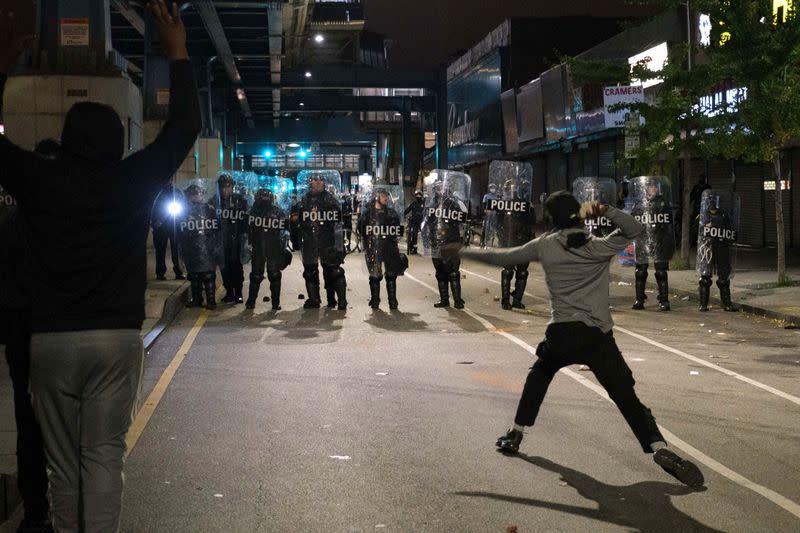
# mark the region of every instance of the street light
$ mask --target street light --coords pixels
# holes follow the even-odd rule
[[[306,71],[305,74],[305,78],[310,78],[312,77],[312,73],[310,71]]]
[[[321,34],[316,34],[314,38],[314,41],[317,43],[321,43],[325,40],[323,35]]]
[[[272,156],[272,152],[270,150],[266,150],[264,153],[265,158],[271,158]]]

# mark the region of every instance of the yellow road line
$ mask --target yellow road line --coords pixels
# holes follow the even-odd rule
[[[194,343],[197,336],[209,317],[208,311],[203,309],[172,360],[161,376],[137,414],[127,434],[126,441],[127,455],[129,455],[135,446],[166,391],[175,374]]]

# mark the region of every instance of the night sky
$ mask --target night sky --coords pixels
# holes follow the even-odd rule
[[[460,50],[466,50],[475,44],[505,19],[516,16],[532,16],[551,17],[575,15],[613,17],[635,16],[651,12],[651,10],[631,6],[624,0],[419,0],[364,0],[366,9],[367,29],[387,36],[392,42],[389,54],[390,67],[429,67],[438,65]]]

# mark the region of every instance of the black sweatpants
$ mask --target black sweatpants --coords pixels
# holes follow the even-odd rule
[[[575,364],[587,365],[619,409],[645,452],[652,453],[651,443],[664,440],[650,410],[640,402],[634,390],[635,380],[615,342],[612,330],[605,334],[598,327],[591,327],[581,322],[554,323],[547,327],[545,338],[537,347],[537,359],[528,376],[516,414],[515,423],[524,426],[533,426],[549,386],[556,373],[563,367]]]
[[[17,484],[24,503],[25,516],[32,520],[43,520],[47,517],[49,505],[47,499],[48,481],[46,471],[46,460],[40,427],[35,417],[29,392],[31,329],[29,312],[24,311],[2,312],[0,319],[7,321],[8,331],[5,353],[13,388],[15,417],[17,432],[16,452],[17,456]]]

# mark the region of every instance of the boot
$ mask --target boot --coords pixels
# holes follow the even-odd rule
[[[449,299],[448,284],[448,280],[437,280],[440,297],[440,301],[434,304],[434,308],[445,308],[450,306]]]
[[[658,296],[659,306],[661,311],[670,311],[668,281],[668,274],[666,270],[656,270],[655,274],[658,290]]]
[[[513,275],[513,269],[503,269],[501,273],[501,305],[502,309],[507,310],[511,310],[512,306],[510,301],[511,283]]]
[[[451,276],[450,283],[450,287],[453,297],[454,307],[457,309],[463,309],[465,303],[461,296],[461,287],[460,272],[455,272],[453,276]]]
[[[642,269],[638,264],[635,271],[635,289],[636,299],[632,307],[635,310],[640,310],[644,309],[644,304],[647,297],[645,293],[646,280],[648,276],[647,265],[644,265]]]
[[[212,310],[216,309],[217,306],[215,298],[216,287],[215,278],[204,280],[204,285],[206,300],[206,309]]]
[[[518,309],[525,309],[525,305],[521,302],[524,295],[529,273],[526,270],[521,272],[517,270],[515,284],[515,288],[512,294],[513,298],[512,307]]]
[[[344,271],[339,266],[338,271],[338,275],[334,277],[334,288],[338,302],[337,309],[343,311],[347,309],[348,304],[346,296],[347,285]]]
[[[191,298],[188,303],[187,301],[186,308],[199,307],[203,307],[203,286],[202,281],[192,276],[190,288],[191,294]]]
[[[327,307],[331,309],[335,308],[337,305],[336,297],[336,293],[334,288],[330,286],[326,286]]]
[[[708,307],[710,295],[711,278],[703,276],[699,281],[698,287],[699,299],[700,300],[699,311],[703,312],[707,312],[709,308]]]
[[[396,291],[397,287],[396,282],[396,278],[393,277],[391,278],[386,277],[386,285],[388,301],[390,310],[398,310],[398,301],[396,295]]]
[[[234,299],[233,303],[235,304],[239,304],[243,303],[243,286],[239,286],[235,288],[234,287],[233,292]]]
[[[320,288],[318,280],[312,280],[306,279],[306,290],[308,298],[306,300],[303,307],[306,309],[320,308],[321,304],[320,295]]]
[[[372,309],[378,309],[380,302],[380,279],[375,277],[370,276],[369,281],[370,293],[371,297],[368,304]]]
[[[720,298],[722,302],[723,309],[728,312],[737,312],[738,308],[734,306],[731,300],[730,285],[730,280],[721,280],[717,279],[717,285],[720,292]]]
[[[252,275],[249,288],[248,298],[245,304],[246,309],[254,309],[255,307],[261,282],[263,280],[255,278]]]
[[[270,276],[270,284],[271,306],[273,311],[281,310],[280,300],[281,286],[281,276],[279,271],[277,276]]]

